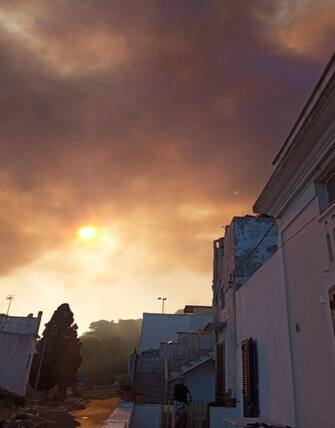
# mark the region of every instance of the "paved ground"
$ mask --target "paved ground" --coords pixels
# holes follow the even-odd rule
[[[110,398],[106,399],[98,399],[90,400],[83,409],[75,410],[71,411],[71,415],[79,425],[78,426],[85,428],[100,428],[103,422],[108,418],[115,408],[118,402],[118,398]]]
[[[44,410],[41,411],[41,415],[43,419],[42,428],[74,428],[78,427],[87,428],[101,428],[102,423],[108,418],[115,408],[119,400],[115,395],[114,391],[106,390],[93,391],[89,393],[87,399],[75,408],[69,411],[56,411],[56,409]]]

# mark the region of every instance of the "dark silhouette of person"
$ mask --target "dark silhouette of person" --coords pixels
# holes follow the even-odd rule
[[[184,378],[180,377],[174,387],[173,394],[173,398],[175,405],[175,428],[185,428],[187,421],[187,412],[188,406],[191,401],[191,394],[188,388],[184,382]]]

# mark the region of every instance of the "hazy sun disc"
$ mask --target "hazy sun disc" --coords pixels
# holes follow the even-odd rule
[[[91,240],[96,238],[97,236],[97,231],[95,227],[91,226],[86,226],[82,227],[78,230],[77,235],[80,239],[85,240]]]

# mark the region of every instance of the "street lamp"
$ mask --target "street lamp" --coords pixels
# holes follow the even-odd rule
[[[5,329],[7,320],[9,316],[9,313],[12,302],[14,299],[14,295],[7,295],[5,299],[9,301],[6,314],[3,317],[0,322],[0,331],[4,330]]]
[[[12,302],[14,299],[14,295],[7,295],[6,297],[6,301],[7,300],[9,301],[7,310],[6,317],[8,317],[10,309],[10,307],[12,303]]]
[[[162,314],[164,314],[164,309],[165,301],[168,299],[165,297],[158,297],[157,300],[162,300]]]

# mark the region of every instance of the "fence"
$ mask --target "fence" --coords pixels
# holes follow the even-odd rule
[[[208,419],[208,410],[207,406],[202,403],[196,402],[192,402],[188,407],[187,411],[186,422],[186,426],[181,428],[208,428],[209,424]],[[176,417],[175,419],[175,407],[173,404],[163,405],[162,420],[162,428],[178,428]]]

